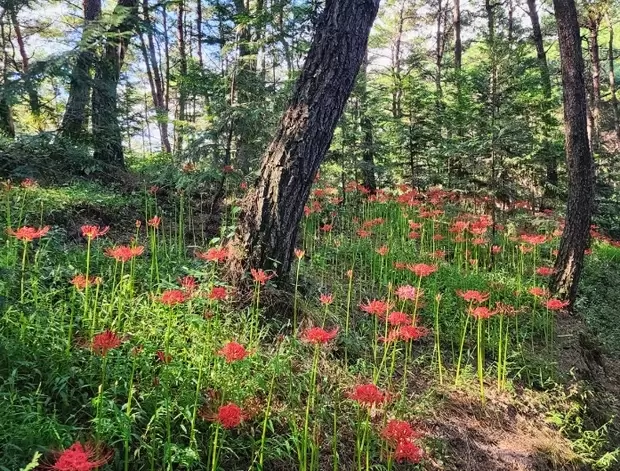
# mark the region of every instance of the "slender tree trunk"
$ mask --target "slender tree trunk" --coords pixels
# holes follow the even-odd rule
[[[41,114],[41,107],[38,92],[30,76],[29,58],[25,48],[25,43],[19,22],[17,17],[17,13],[14,6],[10,6],[8,10],[18,46],[21,59],[21,71],[26,91],[28,95],[30,110],[37,119],[37,122]],[[40,129],[42,129],[40,121],[38,124]]]
[[[83,30],[76,62],[72,70],[69,95],[60,130],[61,135],[75,139],[81,136],[87,126],[87,109],[89,102],[92,78],[91,71],[94,65],[96,57],[94,49],[94,44],[97,39],[94,30],[94,23],[101,16],[101,0],[84,0],[83,4],[84,14],[84,21]]]
[[[258,179],[244,200],[240,224],[234,243],[236,261],[234,273],[240,276],[247,267],[275,268],[280,277],[287,275],[290,269],[299,226],[314,178],[324,158],[364,57],[371,27],[379,7],[379,0],[328,0],[326,4],[291,100],[279,124],[272,142],[264,155]]]
[[[455,69],[457,73],[457,77],[460,73],[462,66],[462,51],[461,28],[461,21],[460,0],[453,0],[453,18],[454,40],[454,55]],[[457,85],[458,87],[458,80]]]
[[[196,0],[196,26],[197,46],[197,50],[198,62],[201,72],[203,68],[203,51],[202,46],[203,38],[202,25],[203,21],[202,8],[202,0]]]
[[[7,137],[14,138],[15,136],[15,131],[10,102],[10,97],[8,94],[7,84],[8,66],[9,61],[8,50],[6,46],[5,25],[5,10],[0,13],[0,43],[2,54],[2,60],[0,74],[0,78],[2,81],[0,84],[0,133]]]
[[[567,299],[572,303],[575,299],[582,268],[584,255],[588,242],[594,195],[594,164],[586,132],[587,110],[584,77],[584,64],[581,49],[581,40],[576,7],[574,0],[553,0],[557,25],[563,84],[565,141],[568,176],[568,198],[565,225],[554,269],[555,273],[551,280],[551,290],[559,296]]]
[[[611,98],[611,103],[613,112],[614,128],[618,145],[620,145],[620,114],[618,106],[618,101],[616,93],[614,53],[614,30],[611,15],[607,11],[606,18],[608,23],[609,31],[608,56],[609,74],[609,86]]]
[[[137,23],[137,16],[138,0],[119,0],[112,15],[120,21],[114,23],[108,32],[103,52],[97,64],[92,95],[92,105],[93,111],[92,122],[94,157],[102,163],[118,167],[124,167],[124,161],[121,131],[118,120],[118,103],[117,88],[120,77],[120,73],[130,38],[134,31]]]
[[[186,119],[186,112],[187,94],[184,82],[187,76],[187,57],[185,37],[185,21],[184,0],[180,0],[178,5],[177,26],[177,37],[179,53],[179,74],[177,79],[178,93],[178,123],[175,127],[175,148],[176,152],[182,151],[183,142],[184,122]]]
[[[398,21],[397,33],[392,51],[392,70],[393,80],[392,103],[392,115],[396,120],[402,116],[402,91],[401,62],[401,51],[404,22],[405,1],[401,0]]]
[[[377,186],[375,174],[374,151],[374,146],[373,123],[369,115],[368,105],[368,79],[367,75],[368,57],[367,51],[359,73],[360,87],[360,128],[362,132],[362,167],[361,167],[364,186],[374,194],[376,191]]]
[[[546,177],[545,194],[549,197],[553,196],[558,183],[557,164],[556,156],[552,148],[549,136],[550,127],[552,118],[551,113],[552,88],[547,58],[537,9],[536,0],[527,0],[528,8],[528,14],[531,20],[532,26],[533,38],[537,53],[538,64],[541,78],[541,83],[545,100],[543,115],[543,150],[544,154],[543,158],[546,165]]]
[[[588,20],[587,27],[589,31],[589,50],[591,62],[591,76],[592,80],[591,89],[592,90],[591,105],[592,120],[593,122],[591,140],[592,138],[592,147],[595,151],[599,148],[600,138],[600,104],[601,96],[600,77],[601,73],[600,64],[600,51],[598,39],[598,35],[601,21],[601,17],[597,10],[588,12]]]

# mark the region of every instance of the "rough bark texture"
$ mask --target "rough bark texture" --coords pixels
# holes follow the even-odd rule
[[[232,276],[238,276],[248,267],[275,268],[279,275],[285,275],[289,272],[299,226],[314,178],[331,142],[335,128],[351,91],[366,50],[370,29],[378,10],[379,0],[328,0],[289,105],[280,122],[274,137],[263,158],[259,176],[244,202],[239,229],[234,242],[236,261]]]
[[[114,23],[108,32],[103,52],[97,63],[92,95],[92,105],[93,111],[92,122],[94,153],[94,157],[102,163],[119,167],[124,167],[121,130],[118,122],[117,95],[117,87],[120,77],[120,72],[130,38],[134,31],[137,21],[137,14],[138,0],[120,0],[112,14],[121,20]]]
[[[591,86],[592,93],[591,100],[592,126],[591,137],[592,141],[591,145],[594,150],[598,150],[600,139],[600,104],[601,96],[600,77],[601,73],[600,62],[600,51],[598,39],[598,35],[601,21],[600,13],[594,8],[588,14],[588,18],[587,27],[589,31],[589,39],[588,44],[590,56],[591,76],[592,81]]]
[[[566,157],[569,185],[565,226],[560,245],[558,256],[555,263],[555,273],[551,281],[551,288],[554,293],[573,302],[575,298],[583,263],[584,254],[588,241],[594,194],[594,165],[586,132],[587,110],[584,80],[584,65],[581,49],[581,41],[576,8],[574,0],[554,0],[555,13],[557,24],[563,84]]]
[[[95,62],[94,43],[96,39],[93,29],[93,23],[101,16],[101,0],[83,0],[84,22],[82,36],[79,46],[79,50],[71,76],[69,96],[59,132],[64,136],[74,138],[80,137],[86,127],[87,117],[87,108],[89,101],[92,78],[91,71]]]
[[[527,0],[528,8],[528,14],[530,18],[532,26],[533,39],[536,49],[538,62],[545,101],[543,131],[544,139],[543,146],[544,158],[546,165],[546,183],[545,194],[550,197],[555,193],[554,189],[558,185],[557,162],[555,154],[552,150],[550,140],[548,136],[551,118],[551,105],[552,89],[549,68],[541,30],[539,16],[537,10],[536,0]]]
[[[616,93],[615,73],[614,54],[614,32],[613,23],[608,12],[607,15],[607,19],[609,31],[608,53],[609,77],[609,83],[614,123],[614,130],[618,141],[620,142],[620,115],[618,107],[618,101]]]
[[[460,0],[453,0],[453,17],[454,41],[454,52],[455,70],[459,75],[462,67],[462,51],[461,28],[461,21]],[[458,87],[458,81],[457,84]]]

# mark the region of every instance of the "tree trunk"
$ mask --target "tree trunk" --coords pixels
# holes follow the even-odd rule
[[[6,46],[5,25],[4,21],[5,13],[4,11],[0,13],[0,43],[2,54],[2,68],[0,71],[0,77],[2,81],[0,84],[0,133],[7,137],[14,138],[15,136],[15,130],[10,103],[10,99],[6,85],[7,84],[8,64],[9,60],[8,53],[8,49]]]
[[[589,147],[588,137],[586,132],[587,110],[584,77],[584,65],[581,49],[581,39],[574,0],[554,0],[554,4],[558,33],[563,84],[565,141],[568,176],[568,198],[565,225],[554,269],[555,273],[551,280],[552,292],[572,303],[575,299],[583,263],[584,253],[587,246],[594,198],[594,163]]]
[[[83,30],[76,62],[72,70],[69,95],[60,130],[61,135],[75,139],[80,137],[86,128],[87,120],[87,108],[89,101],[92,78],[91,73],[95,60],[94,43],[96,39],[93,29],[93,23],[101,16],[101,0],[84,0],[83,4],[84,14],[84,21]]]
[[[616,94],[615,72],[614,59],[614,35],[613,22],[608,11],[606,15],[609,28],[608,59],[609,69],[609,83],[614,123],[614,129],[619,146],[620,144],[620,115],[618,107],[618,100]]]
[[[177,153],[182,151],[183,142],[184,122],[186,118],[186,108],[187,96],[185,82],[187,75],[187,56],[185,40],[185,21],[184,0],[180,0],[178,5],[177,28],[177,37],[179,53],[179,73],[177,78],[178,96],[178,114],[177,112],[178,121],[175,127],[175,149]]]
[[[246,267],[275,268],[280,277],[287,275],[290,269],[299,226],[314,178],[324,158],[364,57],[371,27],[379,7],[379,0],[327,0],[312,43],[291,100],[279,124],[274,137],[263,158],[259,176],[244,201],[240,224],[234,243],[236,261],[232,275],[238,279]]]
[[[97,63],[92,95],[92,104],[93,112],[92,121],[94,156],[99,162],[118,167],[124,167],[121,130],[118,121],[118,106],[117,87],[120,77],[120,72],[130,38],[134,31],[137,21],[137,14],[138,0],[119,0],[112,15],[120,20],[115,22],[108,32],[103,52]]]
[[[596,151],[599,147],[600,137],[600,101],[601,97],[600,86],[600,55],[598,39],[598,34],[600,26],[601,18],[599,13],[593,9],[588,14],[588,18],[587,27],[589,31],[589,50],[591,62],[592,94],[591,100],[592,126],[592,148]]]
[[[533,38],[537,53],[538,65],[540,70],[541,82],[545,99],[543,114],[543,146],[544,158],[546,169],[546,177],[545,194],[549,197],[554,195],[558,183],[557,166],[557,160],[554,152],[552,148],[549,136],[549,129],[552,118],[551,113],[551,108],[552,88],[547,58],[537,9],[536,0],[527,0],[528,8],[528,14],[531,20],[532,26]]]
[[[401,0],[401,4],[399,12],[397,34],[392,52],[392,70],[393,80],[392,103],[392,115],[396,120],[402,116],[402,94],[401,59],[401,47],[404,25],[404,16],[405,2]]]
[[[453,0],[453,17],[454,41],[454,55],[455,69],[457,73],[457,87],[458,85],[458,76],[460,73],[462,66],[462,52],[461,29],[461,19],[460,4],[460,0]]]
[[[364,186],[374,194],[376,191],[377,186],[375,174],[374,151],[374,146],[373,123],[369,116],[368,103],[367,77],[368,55],[367,52],[360,70],[360,128],[362,132],[362,165],[361,170]]]
[[[203,67],[203,51],[202,46],[203,38],[202,25],[203,21],[202,6],[202,0],[197,0],[196,11],[196,24],[197,46],[197,52],[199,69],[202,71]]]

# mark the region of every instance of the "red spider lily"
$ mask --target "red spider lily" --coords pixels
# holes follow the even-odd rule
[[[543,234],[523,234],[520,236],[520,240],[531,245],[539,245],[545,243],[547,240],[547,236]]]
[[[399,330],[399,338],[404,341],[414,341],[424,337],[428,335],[430,331],[424,327],[421,327],[413,325],[404,325]]]
[[[173,289],[164,291],[158,300],[163,304],[170,306],[173,306],[185,302],[187,299],[186,293],[180,290],[176,289]]]
[[[416,231],[420,229],[421,229],[423,224],[421,223],[409,220],[408,223],[409,227],[411,231]]]
[[[353,270],[349,269],[346,273],[348,278],[352,278],[353,276]]]
[[[319,228],[323,232],[328,233],[326,232],[331,232],[333,228],[333,225],[331,224],[325,224]]]
[[[157,360],[161,362],[161,363],[168,364],[172,361],[172,356],[169,354],[159,349],[156,353]]]
[[[117,262],[121,262],[125,263],[134,258],[140,255],[145,251],[143,246],[128,247],[130,246],[114,246],[116,247],[106,249],[105,254],[110,257],[115,259]]]
[[[428,276],[438,270],[437,265],[432,265],[421,263],[417,264],[408,264],[407,269],[414,273],[417,277],[424,277]]]
[[[356,401],[362,406],[371,407],[375,405],[384,403],[389,401],[389,395],[385,392],[382,391],[375,385],[371,383],[369,384],[360,384],[355,386],[352,392],[348,394],[349,399]]]
[[[103,357],[105,357],[109,351],[120,346],[123,340],[115,333],[109,330],[107,330],[94,336],[92,340],[91,347],[93,352]]]
[[[503,315],[513,316],[519,313],[519,310],[513,306],[508,304],[497,301],[495,304],[494,309],[496,313]]]
[[[384,245],[377,249],[376,250],[376,251],[379,255],[384,256],[388,254],[389,252],[389,248],[386,246]]]
[[[415,240],[420,239],[421,236],[419,232],[413,231],[412,231],[408,233],[408,238],[412,240]]]
[[[491,252],[494,254],[498,254],[502,251],[502,247],[497,245],[493,245],[491,248]]]
[[[521,252],[525,254],[525,253],[529,253],[533,251],[534,247],[535,246],[528,245],[524,245],[522,244],[518,247]]]
[[[553,274],[554,270],[552,267],[538,267],[535,273],[541,276],[549,276]]]
[[[225,405],[221,406],[218,410],[215,421],[221,424],[225,429],[231,429],[236,427],[240,425],[244,418],[242,409],[237,405],[231,402]]]
[[[549,296],[549,292],[546,288],[540,287],[532,287],[527,291],[534,296],[539,297],[547,297]]]
[[[400,340],[400,333],[398,329],[393,329],[388,332],[387,336],[381,336],[380,335],[379,340],[387,344],[395,342],[399,340]]]
[[[161,218],[159,216],[155,216],[147,221],[148,226],[155,228],[158,228],[161,222]]]
[[[217,263],[221,262],[227,259],[229,255],[229,250],[225,247],[213,247],[204,252],[196,252],[196,256],[201,259],[208,261],[213,261]]]
[[[218,351],[218,355],[219,355],[225,358],[227,363],[231,363],[235,361],[239,361],[245,359],[248,355],[248,353],[244,346],[236,342],[232,341],[226,344]]]
[[[546,304],[547,309],[556,311],[561,310],[566,308],[570,303],[569,301],[563,301],[558,299],[552,298],[547,301]]]
[[[295,248],[294,251],[295,257],[299,260],[301,260],[304,256],[305,255],[305,251],[300,249]]]
[[[388,317],[388,323],[393,326],[397,326],[406,325],[411,323],[411,318],[406,314],[402,312],[392,312]]]
[[[423,456],[423,453],[420,447],[419,447],[409,440],[403,440],[397,444],[394,454],[394,457],[397,462],[408,462],[414,464],[420,462]]]
[[[93,225],[82,225],[81,230],[82,236],[88,239],[95,239],[104,235],[109,231],[109,226],[102,227]]]
[[[51,226],[46,226],[42,228],[36,229],[32,227],[26,226],[21,227],[16,230],[10,228],[6,230],[8,234],[13,236],[17,239],[26,242],[31,242],[44,236],[49,232]]]
[[[252,268],[250,271],[251,275],[255,282],[262,284],[260,285],[266,285],[264,284],[275,276],[275,274],[273,273],[268,275],[266,272],[261,269],[256,269]]]
[[[102,277],[90,276],[89,275],[88,280],[84,274],[78,274],[72,278],[71,283],[74,287],[80,291],[93,284],[98,285],[102,283]]]
[[[462,233],[468,228],[469,224],[468,222],[458,220],[453,223],[449,230],[449,232],[456,234]]]
[[[489,298],[489,293],[482,292],[475,290],[468,290],[464,291],[460,290],[457,290],[457,295],[463,299],[467,302],[477,303],[480,304],[486,302]]]
[[[186,277],[179,278],[178,281],[182,288],[186,290],[189,293],[193,293],[198,287],[197,281],[195,277],[191,276],[184,276]]]
[[[386,425],[381,432],[381,437],[386,441],[397,444],[405,440],[420,438],[422,435],[415,431],[408,422],[395,419],[391,419]]]
[[[38,187],[38,183],[35,179],[29,178],[25,178],[20,184],[22,188],[28,189],[32,189]]]
[[[212,287],[208,295],[209,300],[220,301],[226,299],[227,295],[227,291],[225,287],[221,287],[216,286]]]
[[[436,241],[442,241],[444,238],[445,237],[441,234],[436,234],[433,236],[433,240]]]
[[[330,331],[327,331],[322,328],[318,327],[313,327],[305,330],[300,336],[302,341],[316,345],[321,344],[325,344],[333,339],[337,336],[339,328],[335,328]]]
[[[395,261],[394,264],[394,268],[398,270],[403,270],[406,268],[406,264],[405,262]]]
[[[333,295],[331,294],[321,294],[320,296],[320,300],[321,304],[325,306],[330,305],[333,303]]]
[[[433,258],[440,259],[440,260],[445,259],[446,255],[446,251],[444,250],[437,250],[432,254]]]
[[[484,245],[486,242],[487,241],[483,238],[475,238],[472,240],[472,244],[477,246],[482,245]]]
[[[47,468],[53,471],[90,471],[106,464],[113,456],[113,451],[103,453],[89,444],[83,445],[79,442],[75,443],[59,454],[54,464]]]
[[[469,309],[469,314],[475,318],[478,319],[487,319],[496,314],[496,312],[489,309],[489,308],[483,306],[479,306],[475,308],[470,310]]]
[[[360,229],[357,231],[357,235],[361,238],[367,238],[371,236],[373,232],[362,229]]]
[[[248,186],[247,182],[241,182],[239,186],[241,190],[245,190],[249,187]]]
[[[415,300],[420,298],[424,295],[424,291],[416,288],[409,285],[403,285],[398,288],[395,292],[396,296],[401,300]]]
[[[381,300],[374,299],[370,301],[369,300],[366,304],[362,304],[359,306],[361,310],[369,314],[374,315],[381,317],[385,316],[390,309],[390,304],[386,302]]]

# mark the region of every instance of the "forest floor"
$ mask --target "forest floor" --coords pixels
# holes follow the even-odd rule
[[[596,233],[574,314],[557,307],[544,291],[546,272],[557,246],[560,225],[554,213],[535,213],[525,204],[502,215],[493,232],[482,202],[437,189],[422,194],[405,187],[370,198],[351,187],[344,205],[330,186],[318,184],[309,203],[300,236],[298,261],[290,281],[247,276],[254,290],[239,293],[225,283],[225,242],[234,229],[235,203],[243,190],[228,188],[227,203],[214,212],[195,195],[142,185],[131,191],[78,182],[64,187],[39,185],[4,188],[2,196],[3,254],[0,261],[0,377],[0,470],[63,469],[59,463],[78,442],[91,451],[81,458],[103,470],[222,469],[226,470],[403,469],[445,470],[620,470],[620,328],[618,324],[620,248]],[[398,439],[389,436],[388,425],[401,421],[412,426],[416,434]],[[19,226],[51,227],[31,242],[17,237]],[[84,225],[110,226],[108,232],[86,243]],[[240,409],[239,422],[227,423],[221,408],[233,404]]]

